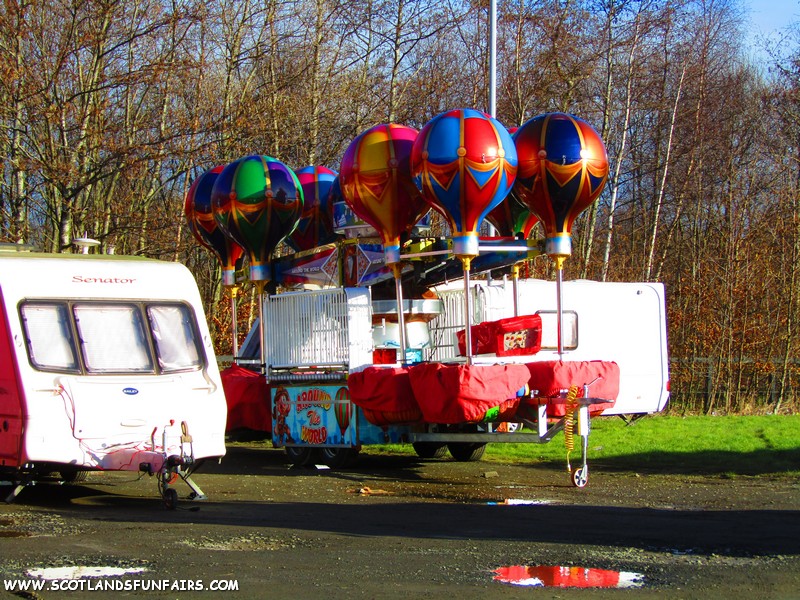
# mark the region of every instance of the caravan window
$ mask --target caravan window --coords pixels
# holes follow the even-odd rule
[[[172,306],[149,306],[147,310],[157,352],[159,364],[162,371],[170,372],[198,368],[202,365],[194,331],[193,322],[189,308],[183,304]]]
[[[558,350],[558,315],[557,311],[536,311],[542,320],[542,337],[541,348],[544,350]],[[578,346],[578,314],[574,311],[562,311],[562,346],[564,350],[575,350]]]
[[[21,307],[22,321],[25,329],[27,345],[31,361],[34,366],[43,370],[74,372],[78,371],[79,367],[75,351],[68,313],[64,304],[36,304],[26,304]]]
[[[97,304],[75,304],[73,308],[83,357],[87,371],[105,373],[134,372],[152,372],[154,368],[140,311],[133,305]]]
[[[37,370],[81,373],[93,375],[134,373],[147,374],[168,373],[200,369],[203,365],[203,354],[198,340],[195,316],[190,306],[179,303],[155,303],[127,301],[25,301],[19,307],[25,331],[30,362]]]

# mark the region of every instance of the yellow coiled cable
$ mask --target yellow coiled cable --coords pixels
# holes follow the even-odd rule
[[[571,473],[570,454],[574,447],[574,412],[578,405],[576,401],[579,389],[578,386],[572,385],[567,392],[565,403],[564,430],[565,443],[567,454],[567,471]]]

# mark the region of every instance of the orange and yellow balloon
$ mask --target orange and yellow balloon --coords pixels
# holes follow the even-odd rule
[[[410,156],[413,143],[417,136],[417,130],[411,127],[389,123],[375,126],[360,134],[348,147],[342,159],[339,177],[342,195],[350,208],[358,217],[376,229],[382,240],[386,264],[394,264],[400,261],[401,240],[428,211],[428,207],[412,180],[410,170]]]

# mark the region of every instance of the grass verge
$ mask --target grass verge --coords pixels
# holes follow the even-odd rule
[[[656,415],[643,418],[629,425],[615,416],[592,419],[589,441],[589,463],[608,470],[678,473],[714,474],[728,477],[766,475],[800,476],[800,415],[758,416],[690,416],[686,417]],[[549,443],[490,443],[484,456],[485,461],[520,463],[528,462],[549,463],[563,466],[566,455],[563,435],[559,434]],[[365,446],[366,452],[386,452],[413,453],[412,445]],[[579,441],[578,437],[572,455],[573,465],[580,458]]]

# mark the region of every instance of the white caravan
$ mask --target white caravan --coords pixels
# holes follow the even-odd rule
[[[225,453],[226,404],[213,347],[195,280],[183,265],[140,258],[97,255],[63,255],[28,253],[0,253],[0,480],[13,483],[9,502],[27,485],[54,471],[64,480],[80,479],[86,471],[133,471],[157,475],[160,492],[168,508],[174,508],[178,493],[169,485],[180,475],[192,490],[189,498],[205,497],[189,475],[202,459],[222,457]]]
[[[669,397],[669,374],[665,293],[663,284],[651,282],[599,282],[587,280],[564,281],[562,292],[562,357],[558,355],[557,295],[555,282],[531,279],[518,280],[516,295],[517,313],[521,315],[539,315],[542,320],[541,350],[533,356],[497,358],[493,355],[477,357],[476,362],[526,362],[559,360],[576,361],[613,360],[620,368],[619,394],[613,407],[605,409],[603,415],[642,415],[660,412],[665,408]],[[430,323],[431,352],[429,360],[450,360],[457,356],[456,331],[465,328],[463,288],[448,291],[442,290],[438,293],[444,304],[444,313]],[[511,281],[498,280],[491,283],[475,282],[473,286],[473,323],[497,320],[514,316],[515,291]]]

